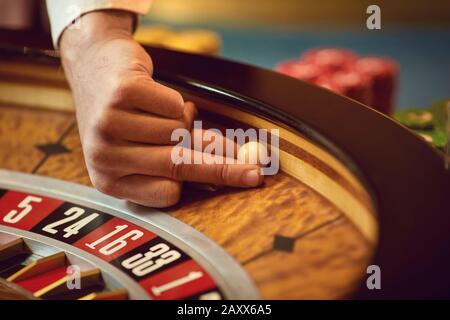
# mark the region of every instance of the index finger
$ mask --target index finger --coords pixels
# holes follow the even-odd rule
[[[235,159],[227,163],[227,159],[221,156],[204,153],[197,151],[184,149],[191,153],[192,161],[187,162],[175,163],[172,165],[169,176],[174,180],[195,182],[238,187],[255,187],[263,183],[264,177],[261,172],[261,168],[255,164],[250,164],[236,163]],[[203,163],[195,163],[194,158],[203,159]]]
[[[187,181],[239,187],[254,187],[260,185],[263,181],[263,176],[261,172],[261,168],[255,164],[247,164],[239,163],[236,159],[226,158],[221,156],[197,151],[176,146],[153,146],[130,145],[120,147],[120,151],[118,150],[110,152],[110,157],[116,159],[114,163],[118,163],[122,164],[121,170],[131,173],[137,173],[146,175],[163,177],[178,181]]]

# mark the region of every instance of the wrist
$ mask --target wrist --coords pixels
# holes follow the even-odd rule
[[[81,16],[77,27],[67,27],[60,37],[60,49],[63,62],[66,65],[78,61],[81,55],[94,46],[99,45],[113,39],[131,39],[132,35],[134,21],[135,17],[132,13],[126,11],[112,10],[104,10],[90,12]]]

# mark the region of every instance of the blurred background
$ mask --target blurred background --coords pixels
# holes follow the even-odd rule
[[[434,101],[450,97],[450,0],[444,0],[390,0],[369,1],[359,0],[231,0],[221,1],[199,0],[154,0],[151,12],[142,19],[142,25],[165,24],[178,28],[205,28],[213,30],[222,37],[221,55],[233,59],[269,68],[273,68],[281,60],[297,57],[310,48],[319,47],[341,47],[353,50],[358,54],[387,56],[395,60],[399,65],[399,85],[397,93],[397,108],[428,106]],[[366,26],[367,7],[372,4],[377,4],[381,10],[381,30],[368,30]]]

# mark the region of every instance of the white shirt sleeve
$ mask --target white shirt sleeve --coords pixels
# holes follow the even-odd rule
[[[66,27],[70,25],[75,19],[88,12],[105,9],[115,9],[128,11],[142,15],[147,13],[151,4],[151,0],[46,0],[47,7],[51,28],[52,37],[55,48],[57,49],[59,38]]]

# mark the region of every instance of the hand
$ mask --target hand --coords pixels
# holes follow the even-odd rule
[[[132,14],[118,11],[99,11],[84,15],[80,22],[80,29],[65,29],[60,42],[63,65],[72,90],[76,108],[76,113],[85,160],[92,184],[99,190],[107,194],[147,206],[162,207],[173,205],[179,201],[182,181],[189,181],[241,187],[251,187],[259,185],[263,180],[256,165],[244,164],[174,164],[171,160],[171,153],[174,143],[170,140],[173,129],[184,128],[190,130],[196,111],[193,103],[185,103],[179,93],[154,81],[151,77],[153,68],[151,59],[144,49],[131,38]]]

